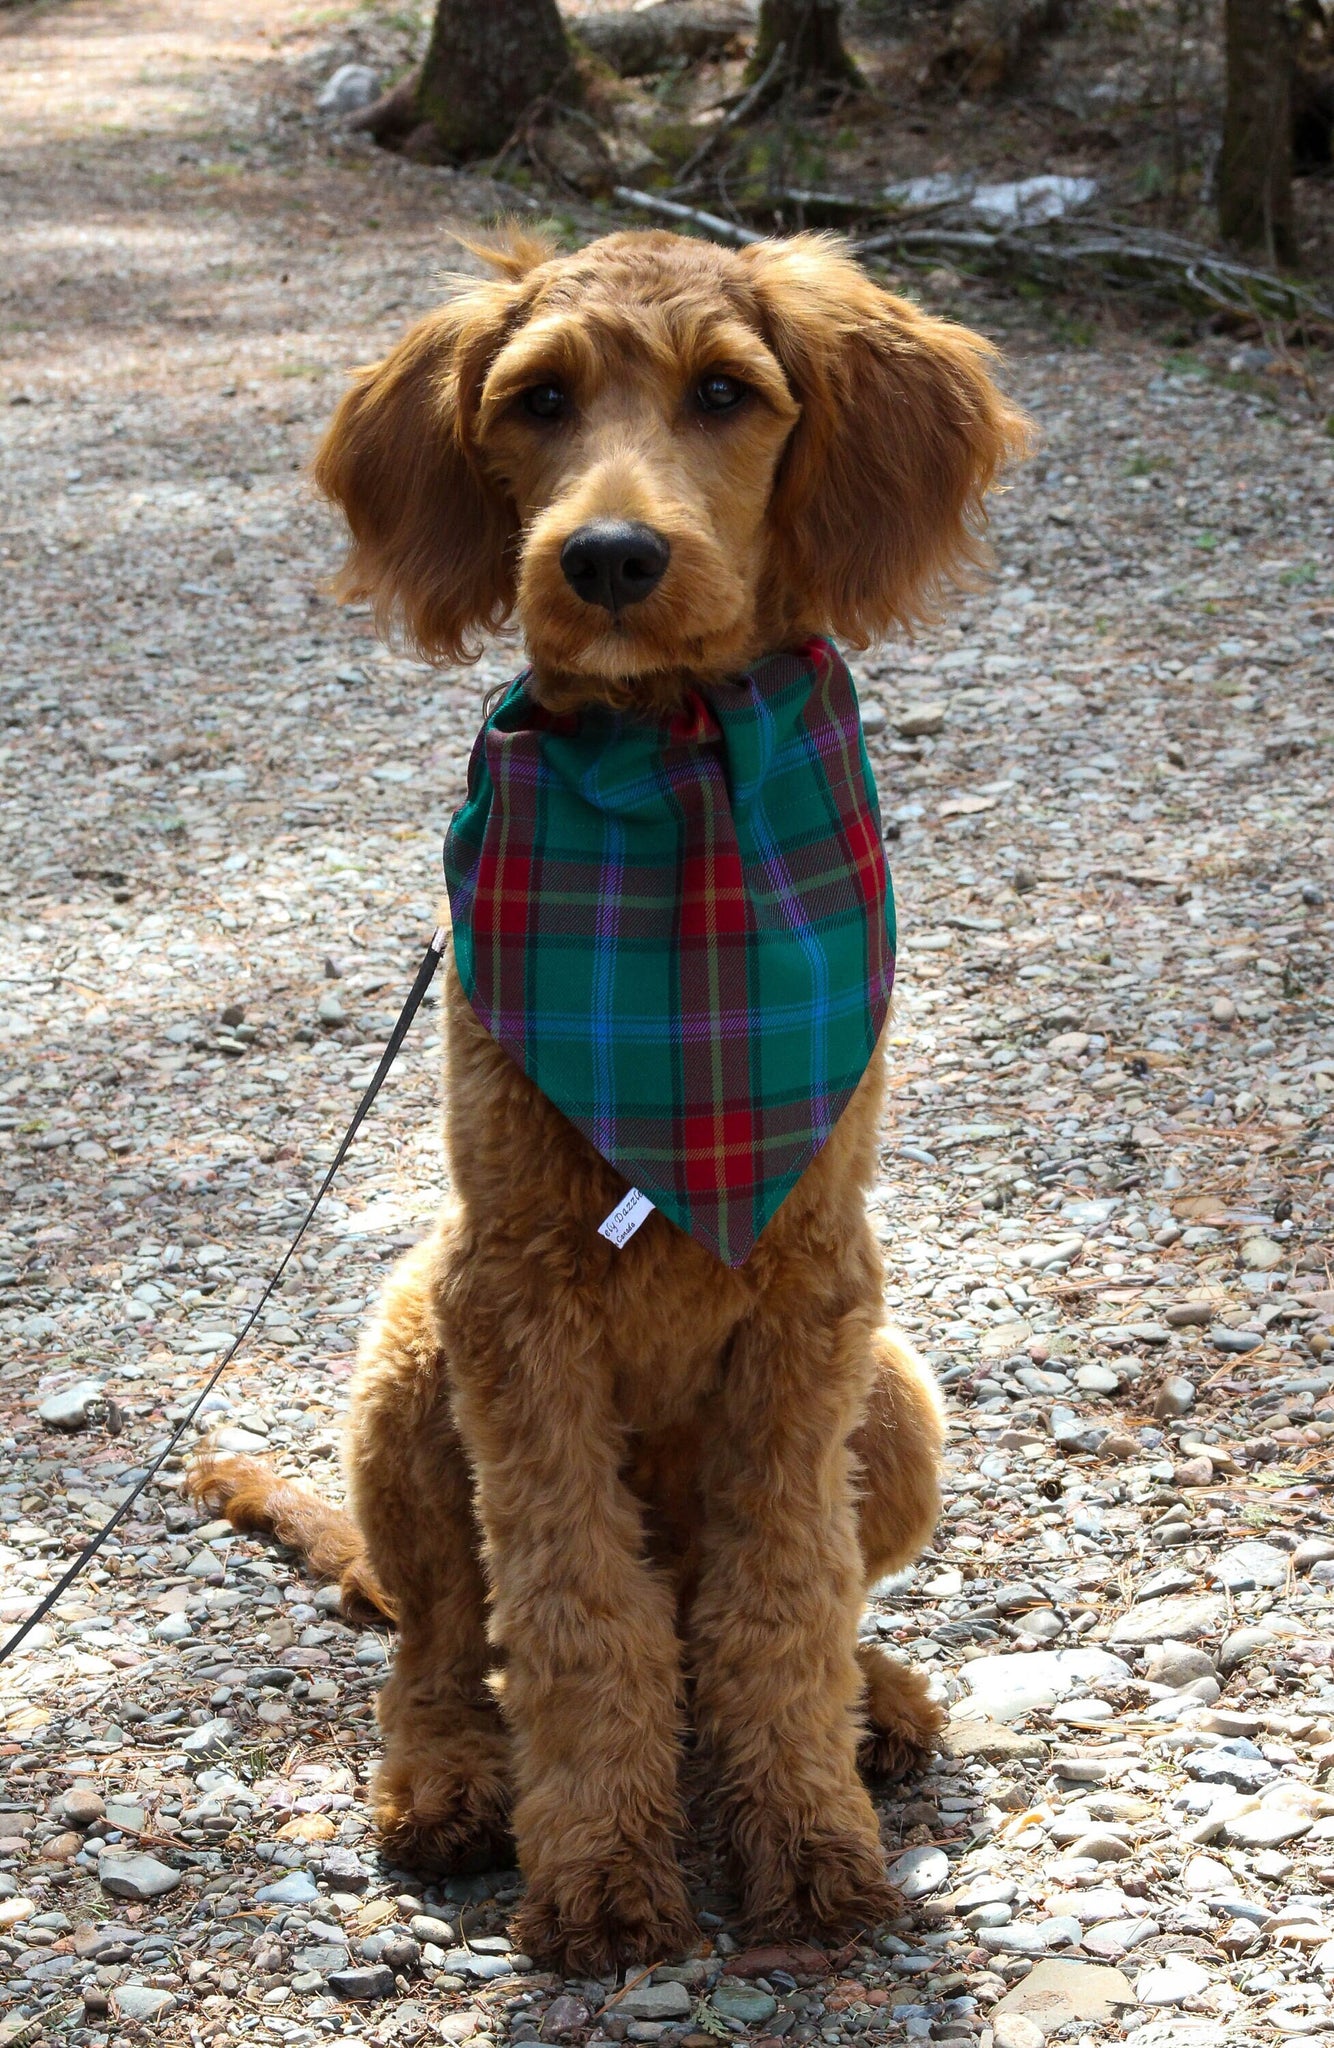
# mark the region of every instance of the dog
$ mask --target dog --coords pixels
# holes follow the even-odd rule
[[[241,1529],[270,1532],[343,1587],[345,1607],[395,1619],[399,1648],[378,1705],[384,1745],[374,1804],[386,1851],[399,1863],[440,1872],[519,1860],[527,1884],[514,1931],[524,1950],[574,1976],[683,1952],[698,1938],[678,1860],[686,1727],[708,1762],[748,1930],[758,1935],[847,1932],[893,1913],[875,1811],[861,1775],[901,1776],[931,1751],[942,1719],[921,1675],[856,1637],[866,1586],[914,1559],[935,1528],[943,1413],[931,1373],[883,1319],[881,1259],[863,1207],[876,1170],[884,1030],[833,1125],[742,1258],[723,1255],[656,1209],[619,1248],[598,1226],[627,1199],[627,1178],[538,1086],[469,1001],[456,963],[445,979],[446,1135],[453,1204],[392,1275],[359,1362],[346,1434],[347,1514],[250,1459],[204,1459],[188,1483]],[[327,432],[313,473],[351,530],[341,595],[371,601],[381,626],[439,663],[475,659],[481,637],[517,613],[532,666],[525,687],[549,734],[649,729],[725,692],[760,661],[835,636],[856,647],[923,617],[983,559],[983,500],[1005,462],[1023,451],[1025,422],[993,383],[989,345],[878,287],[832,238],[805,234],[733,250],[660,232],[628,232],[566,254],[514,232],[485,253],[495,275],[468,283],[350,386]]]

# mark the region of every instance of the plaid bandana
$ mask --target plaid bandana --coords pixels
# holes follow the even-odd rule
[[[556,718],[531,699],[521,675],[483,726],[471,756],[467,799],[450,826],[443,857],[454,922],[454,960],[470,1005],[491,1035],[624,1178],[730,1267],[743,1264],[759,1234],[828,1138],[865,1070],[887,1012],[894,967],[894,912],[876,795],[849,670],[830,642],[816,638],[796,651],[767,657],[739,679],[693,694],[670,722],[650,723],[597,707]]]

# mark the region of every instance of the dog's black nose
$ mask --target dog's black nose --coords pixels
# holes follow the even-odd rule
[[[647,597],[663,577],[671,552],[665,539],[645,523],[601,519],[578,528],[566,541],[559,557],[566,580],[581,599],[614,613]]]

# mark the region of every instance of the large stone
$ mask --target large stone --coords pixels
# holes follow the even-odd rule
[[[98,1867],[99,1881],[103,1889],[115,1897],[144,1902],[164,1895],[174,1890],[181,1883],[181,1872],[166,1865],[147,1853],[128,1853],[112,1848],[101,1857]]]
[[[1109,1642],[1121,1646],[1136,1646],[1161,1642],[1166,1638],[1189,1640],[1214,1633],[1221,1627],[1226,1617],[1226,1602],[1221,1595],[1176,1595],[1139,1602],[1112,1624]]]
[[[183,1739],[180,1745],[182,1752],[193,1755],[208,1755],[217,1753],[230,1747],[235,1738],[235,1729],[232,1723],[223,1717],[216,1717],[191,1730]]]
[[[682,1983],[668,1982],[637,1984],[617,2000],[615,2010],[627,2018],[654,2021],[665,2021],[683,2018],[689,2015],[692,2003],[689,1989]]]
[[[1122,1683],[1130,1678],[1130,1669],[1120,1658],[1093,1646],[1051,1651],[1000,1654],[978,1658],[964,1667],[963,1675],[969,1687],[969,1697],[955,1706],[954,1716],[961,1719],[969,1713],[1004,1724],[1100,1683]]]
[[[991,2015],[993,2027],[1007,2015],[1020,2014],[1034,2021],[1046,2037],[1075,2021],[1094,2026],[1110,2024],[1120,2017],[1121,2010],[1135,2005],[1135,1994],[1127,1978],[1117,1968],[1057,1959],[1044,1959],[1036,1963],[1031,1972],[998,2002]]]
[[[945,1852],[932,1846],[910,1848],[894,1860],[887,1873],[889,1882],[897,1888],[908,1901],[916,1900],[938,1890],[949,1876],[950,1866]]]
[[[100,1382],[84,1380],[50,1395],[41,1402],[38,1409],[39,1419],[47,1426],[70,1432],[81,1430],[87,1424],[89,1410],[104,1398],[104,1386]]]
[[[1214,1678],[1215,1666],[1207,1652],[1187,1644],[1169,1640],[1149,1652],[1144,1674],[1147,1682],[1179,1689],[1201,1678]]]
[[[1277,1639],[1273,1631],[1262,1625],[1252,1625],[1232,1631],[1224,1641],[1218,1655],[1218,1668],[1226,1675],[1255,1658],[1262,1656],[1273,1648]]]
[[[1160,1965],[1142,1971],[1136,1983],[1135,1994],[1140,2004],[1155,2007],[1179,2004],[1206,1991],[1212,1982],[1210,1973],[1200,1964],[1185,1956],[1171,1955]]]
[[[162,2017],[176,2006],[177,2000],[170,1991],[133,1983],[117,1986],[112,1995],[117,2012],[121,2019],[132,2022],[145,2023]]]
[[[1234,1592],[1255,1589],[1280,1589],[1286,1585],[1291,1565],[1290,1553],[1259,1540],[1246,1540],[1221,1552],[1214,1562],[1210,1575],[1211,1581]]]
[[[1041,2048],[1045,2038],[1042,2029],[1035,2020],[1025,2013],[1016,2011],[993,2015],[993,2037],[995,2048]]]
[[[957,1760],[977,1759],[984,1762],[1039,1761],[1048,1756],[1049,1744],[1036,1734],[1021,1732],[984,1717],[968,1714],[958,1719],[953,1718],[939,1740],[943,1754]]]
[[[394,1972],[386,1964],[374,1964],[334,1970],[328,1974],[329,1989],[337,1996],[350,2002],[372,2002],[392,1997],[395,1991]]]
[[[260,1904],[273,1904],[289,1907],[311,1904],[319,1898],[317,1886],[309,1873],[303,1870],[294,1870],[281,1879],[260,1888],[255,1895]]]
[[[750,2026],[761,2025],[773,2017],[777,2009],[777,1999],[755,1986],[722,1984],[714,1991],[710,1999],[710,2006],[721,2018]]]

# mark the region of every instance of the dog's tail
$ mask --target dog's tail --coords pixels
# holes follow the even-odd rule
[[[221,1512],[239,1532],[266,1534],[299,1553],[317,1578],[339,1584],[344,1614],[351,1620],[396,1620],[396,1608],[371,1569],[362,1534],[350,1514],[327,1505],[310,1487],[282,1478],[263,1462],[246,1456],[220,1456],[207,1453],[193,1463],[184,1485],[188,1496]]]

